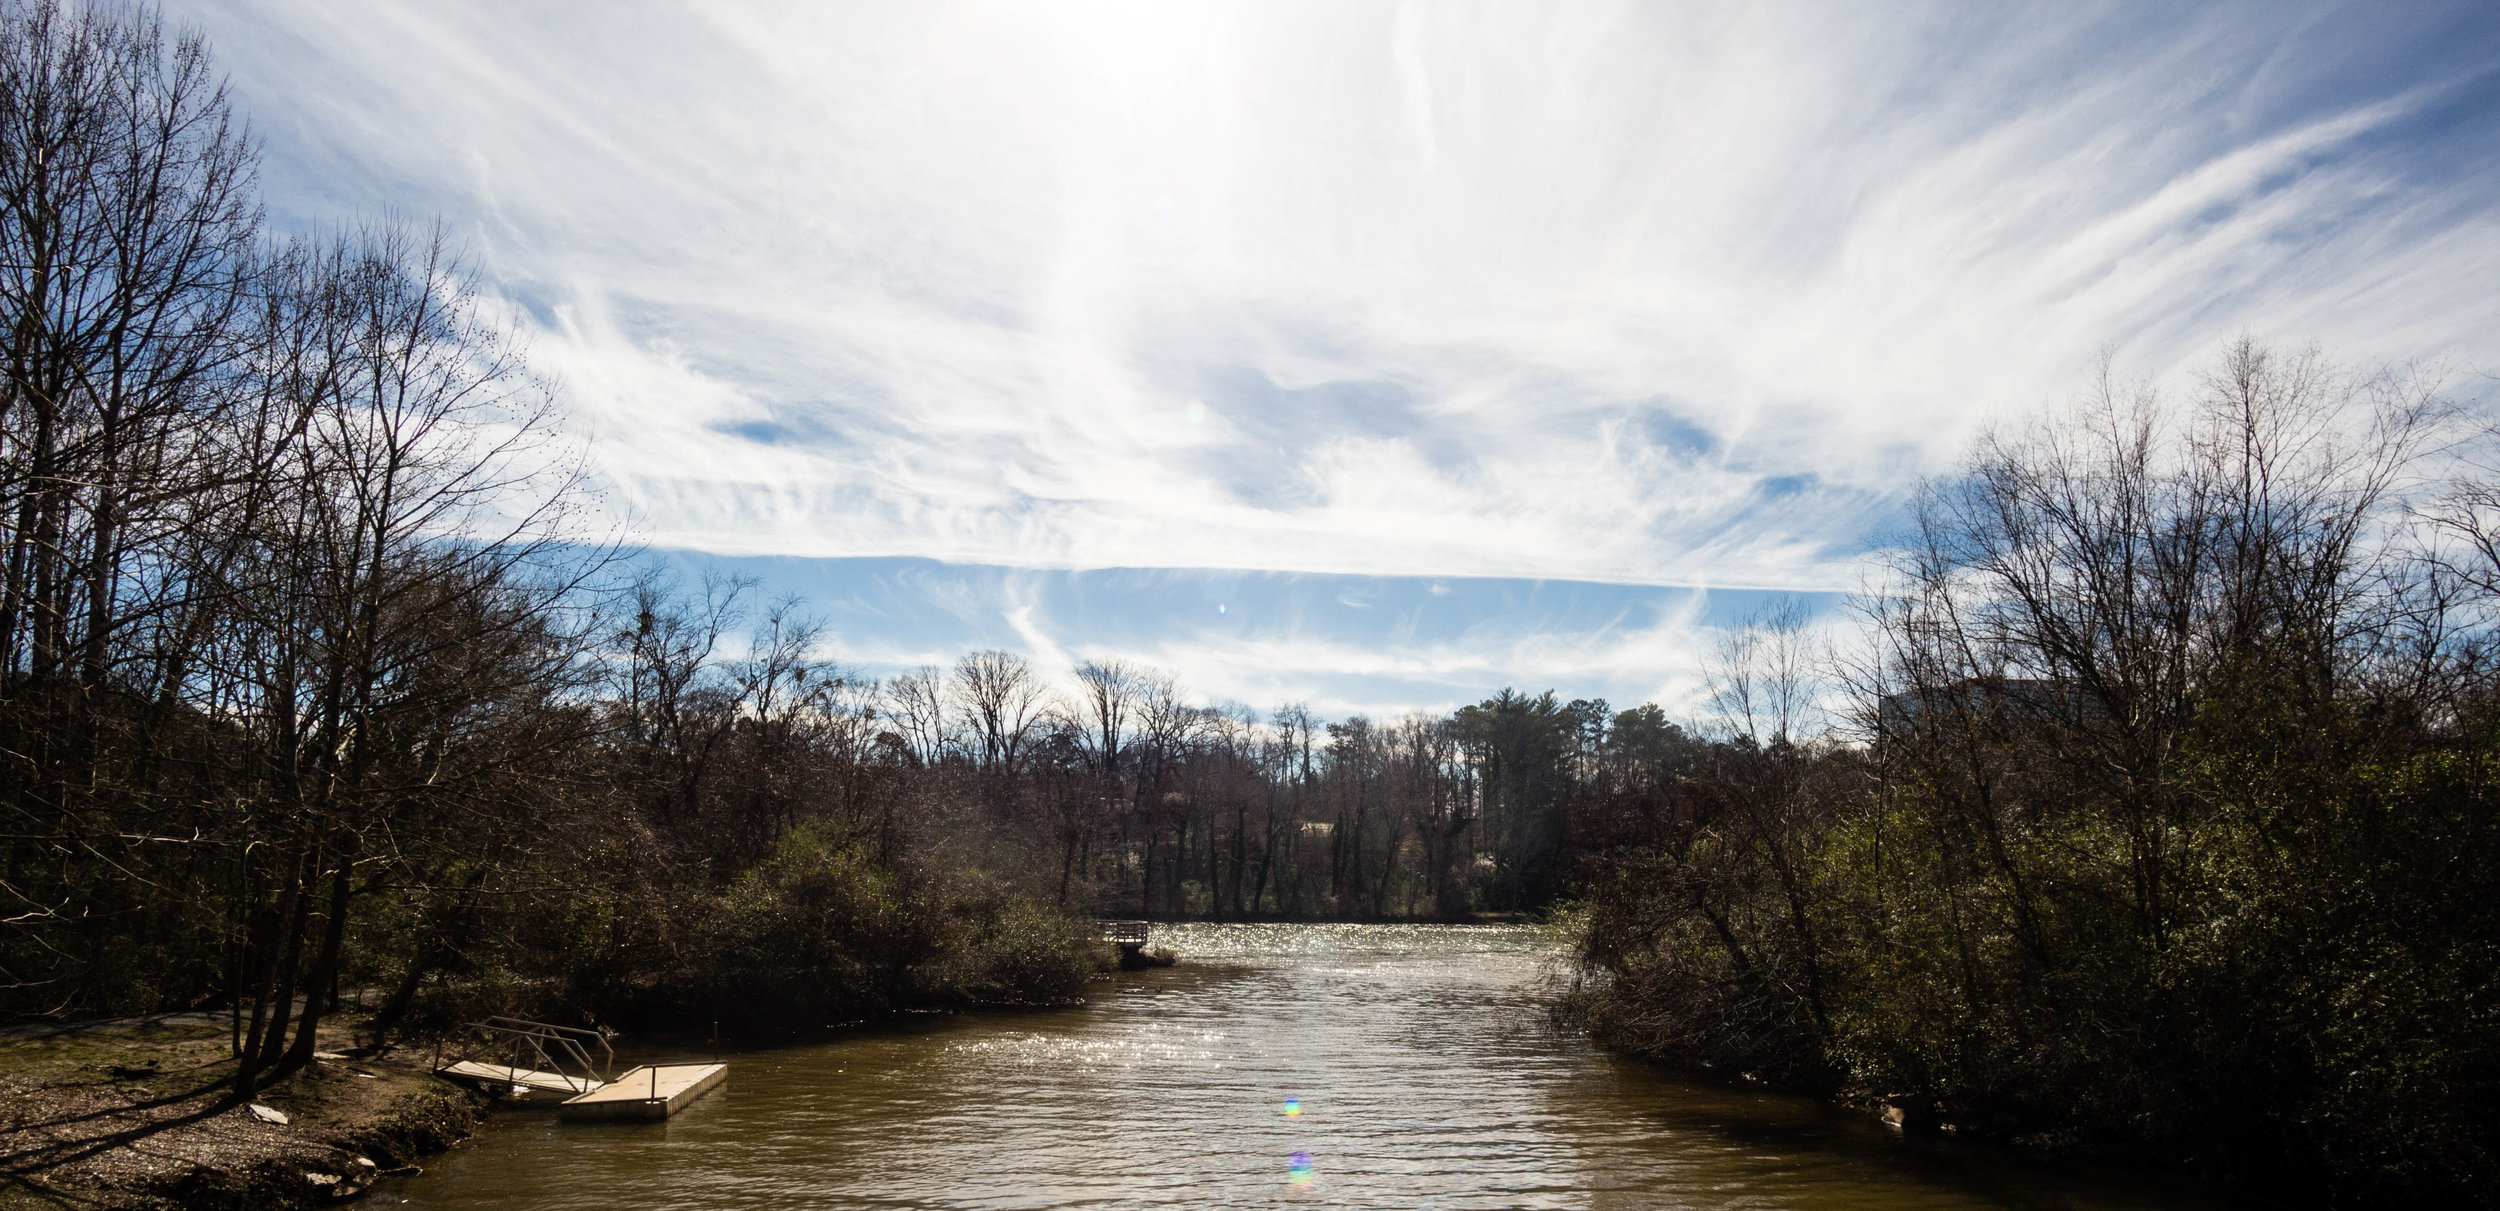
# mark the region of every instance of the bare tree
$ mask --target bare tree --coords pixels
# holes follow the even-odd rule
[[[155,18],[40,2],[9,7],[0,34],[0,303],[8,315],[5,382],[0,387],[8,557],[0,608],[0,667],[35,681],[66,674],[94,686],[107,679],[117,643],[161,607],[164,582],[133,561],[180,511],[165,510],[215,471],[197,461],[232,403],[223,381],[241,346],[234,338],[255,257],[254,155],[196,34],[167,35]]]
[[[924,666],[886,679],[883,686],[883,703],[887,717],[893,721],[915,760],[926,768],[936,766],[945,757],[951,745],[947,676],[934,666]]]
[[[1129,746],[1132,814],[1142,846],[1140,906],[1153,910],[1157,850],[1167,833],[1173,842],[1165,880],[1167,911],[1176,917],[1186,912],[1183,867],[1189,850],[1188,832],[1195,819],[1195,805],[1177,778],[1201,724],[1204,713],[1185,702],[1173,677],[1162,672],[1132,668],[1128,672],[1129,715],[1134,721],[1134,738]]]
[[[220,658],[245,700],[267,774],[264,833],[274,844],[267,923],[257,931],[258,968],[248,989],[254,1010],[235,1084],[239,1096],[310,1061],[316,1027],[338,978],[355,873],[393,822],[434,796],[458,793],[435,776],[453,728],[498,697],[562,680],[574,648],[548,629],[554,610],[588,569],[572,557],[569,505],[579,471],[547,440],[550,401],[502,330],[479,310],[471,284],[442,241],[389,225],[366,228],[330,248],[315,279],[338,300],[330,313],[350,334],[327,394],[311,402],[286,496],[269,514],[254,555],[239,567],[238,611]],[[290,1044],[283,1043],[300,993],[302,1010]]]
[[[195,34],[168,34],[154,15],[37,1],[0,6],[0,377],[0,726],[7,730],[0,804],[15,835],[38,836],[105,868],[129,859],[122,837],[155,833],[141,821],[153,800],[105,759],[113,730],[163,723],[128,711],[129,694],[160,679],[154,663],[179,650],[165,632],[199,588],[172,554],[229,470],[220,457],[238,423],[234,373],[250,325],[245,309],[256,252],[255,155]],[[53,931],[76,929],[55,874],[6,862],[0,877],[20,937],[32,942],[48,975],[10,967],[0,985],[54,988],[73,1001],[93,948]]]
[[[1098,773],[1106,779],[1113,777],[1128,747],[1136,713],[1140,674],[1133,666],[1117,659],[1103,662],[1088,661],[1078,666],[1074,674],[1077,685],[1077,699],[1072,714],[1080,728]]]
[[[978,762],[981,769],[1002,778],[1010,778],[1046,701],[1047,690],[1023,657],[1003,651],[987,650],[969,654],[956,663],[949,682],[957,710],[962,714],[966,732],[979,745]]]
[[[2390,650],[2354,640],[2397,635],[2409,605],[2393,574],[2388,527],[2400,520],[2401,489],[2444,419],[2439,400],[2418,381],[2345,374],[2313,352],[2285,355],[2244,339],[2229,348],[2192,408],[2177,416],[2149,389],[2102,381],[2081,404],[2019,437],[1984,441],[1969,477],[1934,487],[1920,506],[1919,536],[1895,568],[1897,589],[1882,618],[1893,671],[1889,713],[1906,724],[1925,718],[1965,737],[2012,721],[2106,803],[2126,844],[2126,888],[2146,944],[2163,947],[2173,915],[2170,849],[2196,812],[2171,773],[2181,737],[2194,722],[2198,691],[2236,677],[2268,677],[2301,709],[2326,709],[2340,686]],[[1963,776],[1993,863],[2021,887],[2004,785]],[[2029,947],[2041,947],[2036,924],[2024,925]],[[2034,795],[2020,811],[2050,810]]]

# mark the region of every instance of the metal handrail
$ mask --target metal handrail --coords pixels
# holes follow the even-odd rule
[[[539,1070],[552,1072],[595,1088],[611,1083],[614,1060],[609,1031],[594,1031],[498,1015],[467,1024],[470,1029],[484,1032],[488,1037],[452,1062],[462,1063],[499,1046],[516,1046],[526,1044]],[[593,1060],[589,1046],[596,1046],[601,1058]]]

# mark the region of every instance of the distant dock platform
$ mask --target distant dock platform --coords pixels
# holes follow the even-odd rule
[[[1148,967],[1172,965],[1173,959],[1169,953],[1148,950],[1151,929],[1150,922],[1142,920],[1101,920],[1096,923],[1103,938],[1117,946],[1120,952],[1120,966],[1124,971]]]

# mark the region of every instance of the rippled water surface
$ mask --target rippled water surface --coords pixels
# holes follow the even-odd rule
[[[1525,926],[1157,926],[1156,942],[1181,952],[1184,964],[1100,983],[1083,1009],[925,1018],[910,1028],[833,1032],[823,1044],[729,1054],[729,1085],[666,1124],[569,1124],[527,1109],[498,1114],[472,1143],[432,1161],[425,1176],[385,1185],[374,1201],[420,1208],[955,1208],[1333,1206],[1491,1208],[2180,1208],[2213,1206],[2172,1190],[2028,1165],[1980,1148],[1896,1138],[1880,1126],[1799,1099],[1694,1086],[1607,1057],[1542,1021],[1555,950],[1546,935]]]

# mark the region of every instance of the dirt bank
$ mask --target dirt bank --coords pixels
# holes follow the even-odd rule
[[[485,1111],[482,1099],[415,1066],[388,1060],[327,1060],[255,1099],[268,1113],[220,1103],[232,1067],[225,1023],[205,1014],[101,1022],[42,1032],[20,1030],[0,1039],[0,1211],[34,1208],[292,1208],[331,1204],[405,1166],[464,1137]]]

